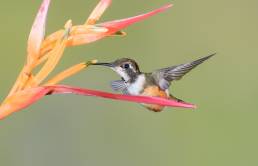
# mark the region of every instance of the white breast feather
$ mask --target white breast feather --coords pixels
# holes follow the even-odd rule
[[[128,89],[129,94],[134,95],[139,95],[142,90],[143,90],[146,79],[145,80],[145,76],[146,75],[143,74],[139,75],[135,82],[129,85],[127,91]]]

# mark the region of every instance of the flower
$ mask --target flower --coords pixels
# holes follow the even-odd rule
[[[121,30],[132,24],[142,20],[163,11],[172,6],[171,3],[148,13],[124,19],[101,23],[99,24],[96,23],[111,3],[111,0],[101,0],[84,24],[73,26],[71,20],[67,21],[63,29],[57,31],[46,37],[45,36],[45,26],[49,4],[50,4],[50,0],[43,0],[40,8],[34,22],[28,39],[27,56],[27,60],[18,77],[14,85],[6,98],[0,106],[0,119],[3,119],[12,113],[23,109],[37,101],[46,95],[54,94],[73,93],[81,95],[96,96],[113,99],[144,103],[150,103],[177,107],[194,108],[194,105],[187,103],[178,103],[177,101],[158,98],[154,97],[138,96],[131,96],[104,92],[62,85],[56,85],[66,78],[71,76],[77,73],[83,69],[96,62],[96,60],[77,64],[67,69],[48,80],[46,80],[47,76],[53,71],[60,60],[66,47],[91,43],[107,36],[118,35],[126,35]],[[43,66],[35,73],[35,68],[39,67],[39,64]]]

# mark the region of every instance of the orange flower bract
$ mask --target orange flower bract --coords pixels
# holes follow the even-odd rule
[[[71,20],[67,21],[63,29],[56,31],[45,38],[45,27],[50,0],[43,0],[40,8],[34,22],[28,39],[27,54],[27,60],[18,77],[14,85],[6,98],[0,106],[0,119],[4,118],[14,112],[21,110],[35,102],[46,95],[62,93],[73,93],[83,95],[97,96],[107,98],[144,103],[153,103],[163,105],[190,108],[194,108],[194,105],[186,103],[177,103],[176,101],[140,96],[129,96],[98,91],[67,86],[55,85],[63,80],[80,71],[93,63],[97,63],[95,60],[87,62],[80,63],[69,68],[46,81],[47,76],[52,72],[60,61],[67,46],[73,46],[91,43],[107,36],[118,35],[125,35],[121,30],[132,24],[142,20],[163,11],[172,6],[170,4],[145,14],[129,18],[96,24],[96,23],[111,3],[111,0],[101,0],[84,24],[73,26]],[[35,68],[39,66],[42,63],[42,67],[35,74]]]

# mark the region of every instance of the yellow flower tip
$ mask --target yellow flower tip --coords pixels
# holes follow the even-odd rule
[[[72,27],[72,20],[71,19],[67,21],[64,27],[65,28],[64,37],[64,38],[68,38],[68,37],[70,34]]]
[[[126,36],[128,34],[126,32],[122,32],[121,36]]]
[[[94,64],[98,62],[98,60],[94,59],[96,60],[92,60],[91,63]]]
[[[94,64],[98,62],[98,60],[94,59],[96,60],[87,61],[86,64],[88,66]]]
[[[66,29],[70,29],[72,26],[72,20],[70,18],[65,24],[64,28]]]
[[[114,35],[122,36],[126,36],[128,34],[126,32],[122,31],[117,31]]]

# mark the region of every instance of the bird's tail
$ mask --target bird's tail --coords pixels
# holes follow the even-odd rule
[[[171,94],[168,96],[172,99],[178,101],[176,102],[180,102],[184,103],[186,102],[182,100],[175,97]]]

